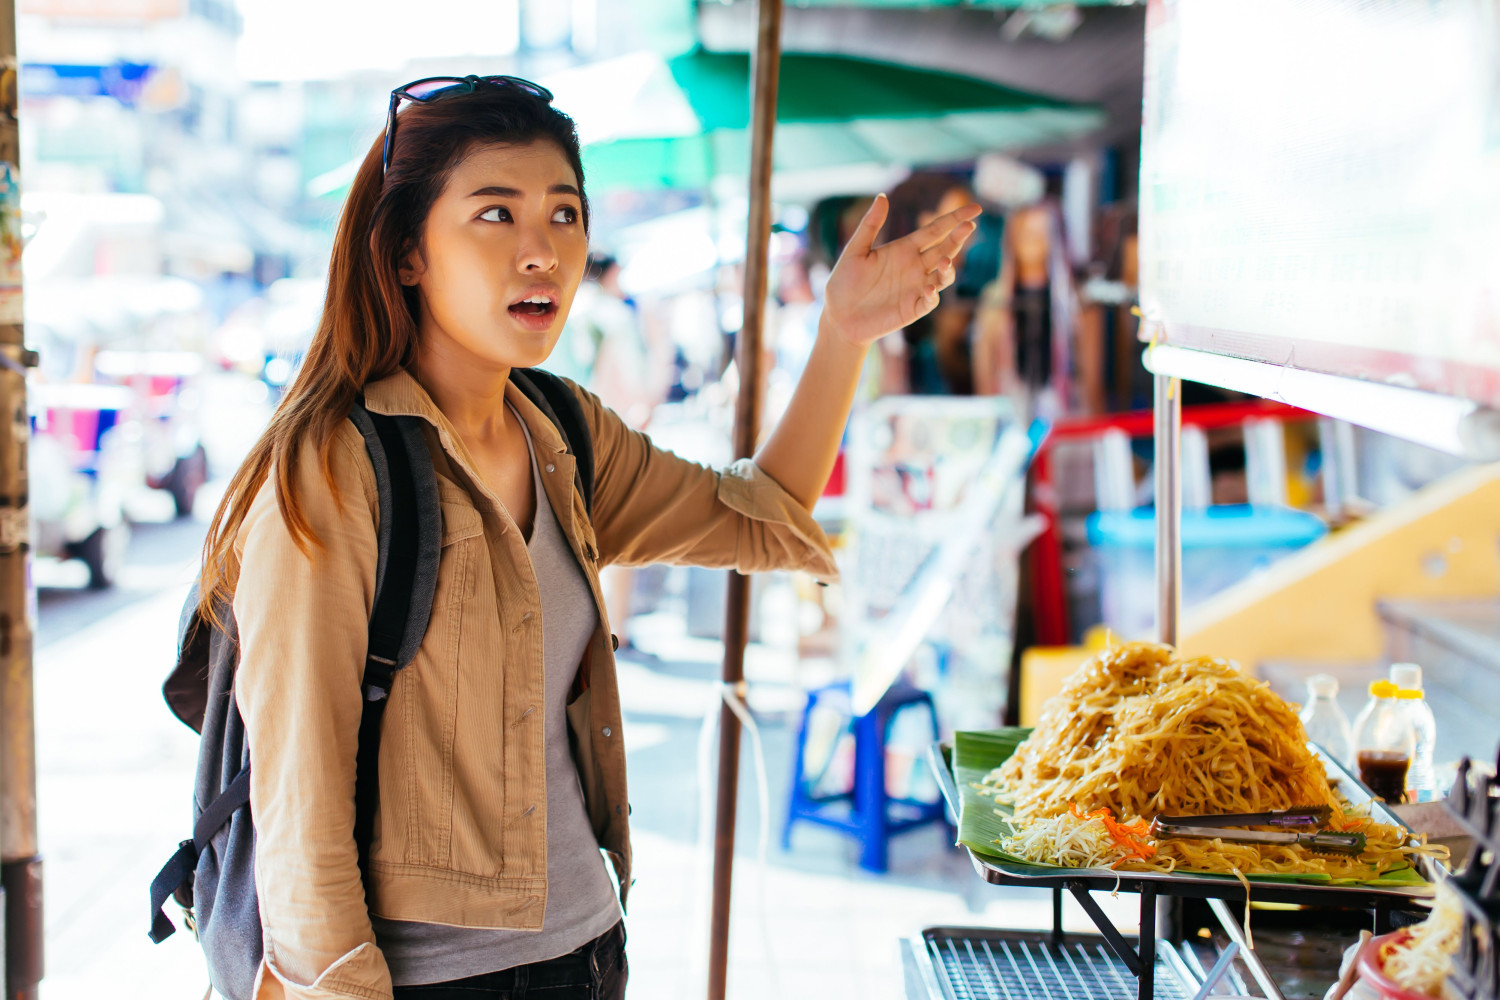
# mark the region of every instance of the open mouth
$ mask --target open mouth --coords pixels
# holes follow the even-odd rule
[[[557,313],[557,304],[550,296],[542,295],[533,295],[512,304],[509,308],[510,313],[519,318],[549,318]]]

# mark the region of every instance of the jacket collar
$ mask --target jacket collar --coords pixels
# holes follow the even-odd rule
[[[423,386],[408,371],[400,370],[394,374],[365,386],[364,397],[366,408],[374,412],[392,416],[403,415],[415,416],[425,419],[435,427],[446,449],[468,463],[469,457],[455,428],[434,402]],[[562,436],[553,423],[514,383],[507,381],[505,398],[524,421],[538,450],[562,454],[566,449]]]

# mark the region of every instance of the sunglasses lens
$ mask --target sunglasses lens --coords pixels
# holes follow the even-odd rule
[[[461,88],[468,89],[469,85],[465,81],[456,79],[438,79],[426,81],[404,88],[405,95],[411,99],[419,101],[426,101],[443,92],[455,88]]]
[[[553,98],[550,92],[538,85],[527,81],[516,78],[506,78],[507,83],[535,96],[543,98],[550,101]]]

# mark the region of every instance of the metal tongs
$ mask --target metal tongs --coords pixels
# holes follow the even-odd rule
[[[1367,840],[1363,833],[1332,832],[1263,831],[1233,828],[1250,826],[1297,827],[1318,827],[1329,818],[1330,808],[1323,806],[1270,811],[1261,813],[1192,816],[1158,816],[1152,824],[1151,835],[1159,839],[1217,839],[1240,843],[1253,843],[1298,845],[1319,851],[1353,854],[1363,853]]]

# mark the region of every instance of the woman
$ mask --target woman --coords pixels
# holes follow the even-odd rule
[[[384,140],[373,145],[354,181],[334,243],[324,313],[301,370],[217,511],[204,555],[204,607],[231,596],[241,643],[236,696],[255,763],[250,797],[257,828],[256,879],[265,945],[256,999],[507,997],[529,989],[555,999],[623,996],[626,972],[621,907],[631,882],[621,717],[608,625],[598,583],[600,566],[665,561],[757,571],[801,567],[826,578],[835,572],[825,539],[808,514],[830,471],[865,351],[877,338],[934,306],[978,209],[963,209],[900,241],[872,250],[886,207],[878,200],[831,278],[823,331],[787,415],[755,459],[717,473],[663,452],[578,388],[593,440],[596,482],[592,518],[586,513],[557,429],[507,381],[512,367],[541,365],[556,343],[586,265],[589,215],[575,129],[540,87],[512,78],[465,78],[396,90]],[[414,662],[397,675],[382,730],[379,809],[365,887],[351,834],[360,689],[377,556],[373,473],[348,407],[361,392],[368,410],[425,418],[443,506],[443,550],[431,625]],[[620,886],[617,900],[598,850],[608,854]]]
[[[1001,274],[982,293],[977,316],[974,349],[975,392],[982,395],[1006,394],[1016,399],[1023,413],[1053,418],[1099,397],[1099,365],[1079,363],[1093,358],[1094,350],[1074,355],[1078,310],[1077,293],[1063,243],[1061,219],[1054,206],[1044,203],[1016,209],[1006,218]]]

